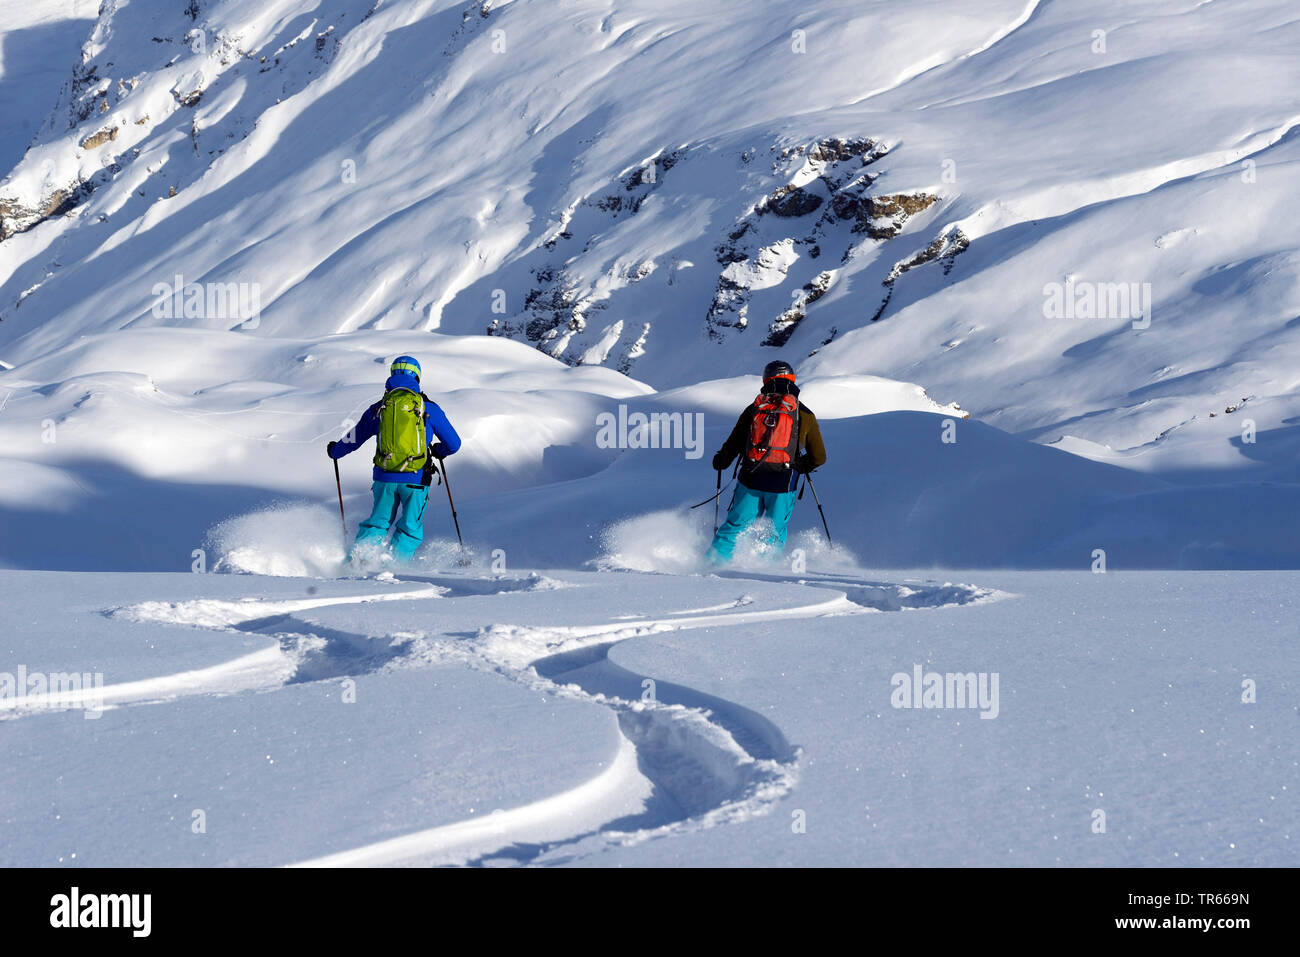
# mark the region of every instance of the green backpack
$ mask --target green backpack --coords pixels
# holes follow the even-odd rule
[[[378,410],[379,424],[377,435],[377,451],[374,458],[375,466],[387,472],[423,472],[427,458],[425,419],[425,399],[423,395],[403,388],[395,388],[386,393]]]

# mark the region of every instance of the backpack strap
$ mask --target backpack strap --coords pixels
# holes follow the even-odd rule
[[[752,468],[765,464],[772,451],[771,446],[765,446],[765,450],[763,456],[757,461],[749,462]],[[763,401],[764,395],[760,394],[754,403],[754,410],[751,416],[767,415],[759,407],[759,403]],[[771,438],[771,430],[770,427],[765,435],[765,440]],[[751,419],[751,436],[753,431],[752,417]]]

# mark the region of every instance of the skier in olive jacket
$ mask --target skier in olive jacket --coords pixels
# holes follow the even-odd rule
[[[793,368],[783,361],[773,361],[764,368],[761,395],[742,412],[737,423],[712,462],[715,471],[725,471],[739,455],[741,459],[736,489],[724,523],[718,528],[706,557],[715,566],[730,562],[738,536],[757,518],[767,514],[774,526],[767,543],[779,555],[785,548],[788,521],[795,505],[797,478],[825,464],[827,457],[818,422],[812,411],[798,401],[799,390]]]

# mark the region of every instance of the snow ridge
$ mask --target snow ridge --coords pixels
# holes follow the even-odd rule
[[[572,789],[528,804],[303,861],[303,866],[340,866],[541,863],[690,830],[713,827],[763,814],[798,784],[800,753],[768,719],[737,704],[668,682],[650,683],[609,661],[609,650],[628,639],[669,632],[862,613],[907,607],[936,607],[990,600],[990,590],[960,585],[914,587],[866,581],[849,575],[815,576],[795,581],[781,575],[735,575],[736,580],[762,588],[764,581],[817,588],[808,601],[762,602],[748,593],[726,604],[593,624],[526,626],[497,623],[469,632],[394,631],[371,635],[323,625],[307,616],[312,610],[377,602],[466,602],[511,592],[552,591],[556,586],[583,587],[534,574],[514,577],[442,576],[392,580],[392,593],[305,598],[147,602],[106,610],[105,615],[131,622],[180,625],[268,637],[272,646],[211,668],[103,687],[102,708],[161,702],[191,695],[268,691],[297,682],[335,679],[377,670],[453,662],[501,676],[537,694],[589,702],[614,711],[621,735],[618,750],[600,774]],[[39,709],[31,707],[10,716],[21,717]]]

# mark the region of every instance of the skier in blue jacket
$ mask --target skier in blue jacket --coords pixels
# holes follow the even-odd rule
[[[462,442],[441,408],[420,391],[420,364],[411,356],[400,356],[392,363],[385,387],[385,397],[368,408],[348,437],[327,444],[327,454],[333,459],[343,458],[372,437],[378,437],[372,488],[374,505],[370,516],[362,521],[356,538],[348,554],[348,561],[370,554],[383,555],[385,539],[392,527],[391,557],[398,562],[409,561],[423,540],[423,518],[433,471],[432,458],[441,459],[458,452]],[[425,456],[420,468],[406,471],[381,467],[384,439],[380,434],[385,401],[394,389],[403,390],[420,397],[414,412],[423,416]],[[410,463],[387,460],[389,465]]]

